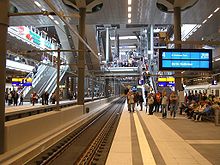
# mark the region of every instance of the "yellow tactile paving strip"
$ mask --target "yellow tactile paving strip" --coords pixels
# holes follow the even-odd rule
[[[126,106],[125,106],[118,126],[113,142],[113,143],[110,150],[107,161],[106,160],[106,165],[132,165],[132,154],[131,133],[131,124],[130,117],[131,113],[129,113]],[[151,151],[149,145],[145,136],[136,112],[132,113],[134,117],[135,125],[137,132],[139,145],[140,145],[141,154],[143,159],[142,161],[144,165],[154,165],[156,164]]]
[[[142,159],[144,165],[156,165],[154,158],[152,154],[151,150],[144,133],[143,129],[136,113],[133,114],[136,128],[137,132],[138,139],[140,146],[141,153],[142,157],[143,161]]]
[[[142,118],[144,119],[144,122],[149,131],[157,146],[166,164],[171,165],[182,165],[180,164],[187,165],[211,165],[211,163],[206,159],[192,147],[184,140],[177,134],[164,123],[155,116],[153,115],[149,116],[144,113],[140,113]]]
[[[110,152],[108,156],[108,158],[106,162],[106,165],[132,165],[132,153],[131,136],[131,132],[130,127],[131,129],[130,122],[130,115],[128,111],[127,110],[126,106],[125,106],[115,135],[112,146],[111,147]]]

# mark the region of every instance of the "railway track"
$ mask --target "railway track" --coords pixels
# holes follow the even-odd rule
[[[125,98],[122,98],[113,102],[106,108],[100,113],[85,123],[61,140],[31,160],[25,163],[29,165],[32,164],[42,165],[49,164],[55,164],[53,165],[61,164],[70,165],[76,164],[80,165],[85,164],[105,164],[110,147],[119,121],[125,100]]]

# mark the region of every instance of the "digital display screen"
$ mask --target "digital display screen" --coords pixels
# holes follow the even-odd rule
[[[160,49],[159,54],[159,69],[162,70],[212,70],[212,50],[208,49]]]

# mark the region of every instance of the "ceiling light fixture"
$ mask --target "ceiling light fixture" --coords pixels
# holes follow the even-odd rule
[[[52,19],[53,21],[54,19],[54,17],[52,15],[48,15],[48,17]]]
[[[131,13],[128,13],[128,18],[131,18]]]
[[[39,7],[41,7],[41,4],[39,2],[35,1],[33,2]]]
[[[214,11],[215,14],[220,8],[219,7],[215,9],[217,10]]]
[[[202,22],[203,24],[207,22],[207,19],[206,19]]]
[[[59,23],[56,19],[54,22],[58,25]]]
[[[211,14],[207,17],[210,18],[214,15],[212,14]]]
[[[130,24],[131,23],[131,19],[128,19],[128,23]]]
[[[215,61],[219,61],[220,59],[220,58],[216,58],[218,59],[215,59]]]
[[[128,12],[131,12],[131,6],[128,7]]]
[[[133,0],[128,0],[128,5],[131,5],[132,1]]]

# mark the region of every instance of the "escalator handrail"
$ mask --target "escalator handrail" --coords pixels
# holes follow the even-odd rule
[[[47,90],[49,94],[49,99],[52,95],[52,94],[55,90],[57,88],[56,81],[53,81],[50,86],[48,86],[48,90]],[[60,70],[61,74],[60,75],[59,82],[60,82],[65,74],[69,67],[70,66],[63,66],[63,69]],[[51,92],[49,89],[52,88]],[[53,82],[53,86],[52,84]]]
[[[48,91],[46,89],[51,81],[53,81],[54,77],[56,77],[56,69],[51,75],[49,79],[46,81],[44,83],[39,90],[38,93],[40,96],[44,91]]]
[[[26,94],[27,95],[31,88],[33,88],[33,85],[36,81],[36,79],[39,79],[39,75],[43,73],[42,72],[46,69],[46,66],[41,64],[39,67],[39,71],[40,70],[38,74],[38,76],[35,76],[37,77],[33,79],[32,82],[32,86],[25,87],[19,92],[21,93],[22,92],[25,98]],[[26,77],[27,78],[32,77],[33,73],[34,72],[30,72]]]

